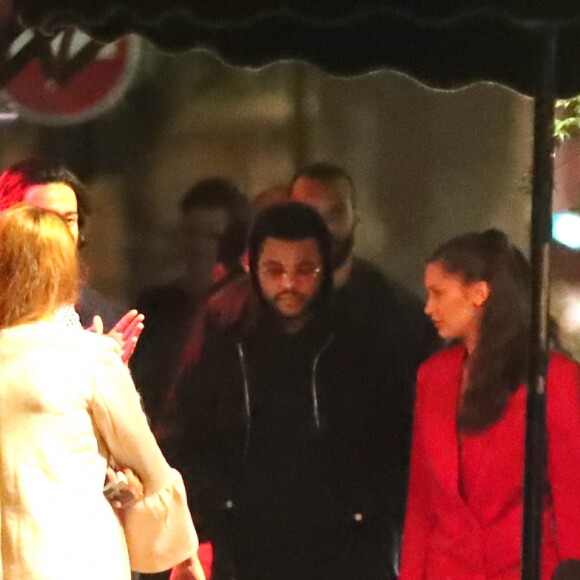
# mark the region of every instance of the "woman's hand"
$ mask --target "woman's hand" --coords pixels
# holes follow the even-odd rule
[[[120,349],[120,355],[124,363],[127,364],[135,349],[140,335],[144,328],[144,316],[134,309],[129,311],[117,322],[113,328],[107,335],[115,340]],[[86,329],[101,335],[104,333],[103,326],[103,322],[100,316],[93,317],[93,324]]]
[[[196,554],[172,569],[170,580],[205,580],[205,575],[197,554]]]
[[[122,351],[122,360],[127,364],[134,351],[140,336],[144,328],[144,315],[140,313],[136,310],[132,309],[125,314],[115,325],[108,335],[116,340],[120,344]]]
[[[126,468],[121,471],[115,471],[110,465],[107,469],[107,483],[104,488],[103,492],[115,510],[121,510],[128,507],[137,501],[141,500],[144,496],[143,485],[131,469]]]

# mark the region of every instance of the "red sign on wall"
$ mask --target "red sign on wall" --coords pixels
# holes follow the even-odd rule
[[[89,36],[78,30],[66,30],[55,37],[44,39],[44,50],[21,71],[4,89],[8,98],[14,101],[21,115],[41,123],[60,124],[79,122],[93,117],[114,105],[126,91],[134,75],[140,50],[140,41],[138,37],[126,37],[107,45],[97,45]],[[13,44],[11,50],[16,53],[27,41],[26,35],[34,34],[26,31]]]

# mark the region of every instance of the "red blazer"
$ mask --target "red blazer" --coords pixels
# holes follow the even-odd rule
[[[519,580],[521,560],[526,391],[523,385],[512,395],[503,418],[483,432],[464,436],[460,458],[456,426],[457,406],[464,347],[455,347],[436,354],[420,367],[418,377],[408,506],[404,530],[400,580]],[[543,517],[542,579],[549,580],[560,559],[580,558],[580,366],[561,355],[552,354],[549,361],[547,392],[548,477],[550,489],[545,498]]]

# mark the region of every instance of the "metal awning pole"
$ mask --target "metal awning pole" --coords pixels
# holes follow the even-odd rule
[[[531,247],[532,283],[532,313],[529,360],[526,420],[523,533],[522,543],[522,580],[541,580],[542,507],[546,486],[546,380],[548,354],[548,317],[550,284],[549,277],[550,267],[549,258],[551,238],[552,208],[555,95],[557,36],[555,28],[547,34],[541,82],[535,101]]]

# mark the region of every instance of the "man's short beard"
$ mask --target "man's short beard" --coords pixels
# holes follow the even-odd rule
[[[333,270],[337,270],[343,266],[352,253],[354,246],[354,232],[351,231],[350,235],[343,237],[332,236],[332,266]]]
[[[262,294],[262,298],[263,302],[272,315],[277,319],[281,321],[290,321],[308,317],[314,309],[314,300],[309,301],[304,304],[304,308],[301,312],[294,315],[287,315],[280,311],[277,301],[278,297],[282,294],[288,293],[288,291],[279,292],[274,298],[268,298]]]
[[[284,291],[277,294],[273,303],[272,306],[275,310],[278,317],[282,319],[290,320],[294,320],[299,319],[309,314],[312,308],[312,300],[304,300],[303,305],[303,309],[298,313],[294,315],[286,315],[281,312],[278,305],[278,298],[283,295],[288,294],[292,294],[298,296],[303,296],[298,292],[288,291]]]

